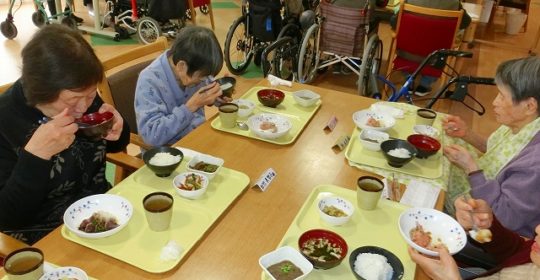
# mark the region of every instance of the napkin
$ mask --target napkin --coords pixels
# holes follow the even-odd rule
[[[161,250],[160,259],[164,261],[170,261],[179,259],[181,254],[183,250],[174,240],[170,240]]]
[[[272,86],[284,85],[285,86],[292,87],[292,82],[290,81],[284,80],[270,74],[267,78],[271,85]]]
[[[375,103],[371,105],[370,109],[375,112],[391,115],[392,117],[401,119],[404,118],[404,111],[401,109],[393,107],[388,105],[384,105],[379,103]]]

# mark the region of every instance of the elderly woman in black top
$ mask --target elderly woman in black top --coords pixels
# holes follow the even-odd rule
[[[96,92],[98,82],[103,78],[103,68],[92,48],[78,32],[62,25],[52,24],[39,30],[22,51],[22,76],[4,94],[0,95],[0,231],[31,244],[35,242],[62,223],[62,216],[67,207],[76,200],[89,195],[105,192],[111,187],[105,178],[105,157],[107,152],[119,151],[125,148],[129,141],[129,129],[118,112],[110,104],[104,104]],[[75,135],[79,126],[73,121],[86,113],[108,111],[114,114],[113,126],[105,137],[96,141]],[[46,124],[42,119],[50,119]]]

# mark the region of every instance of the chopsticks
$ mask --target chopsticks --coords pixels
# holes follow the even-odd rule
[[[399,202],[401,198],[401,193],[400,184],[398,180],[396,179],[395,174],[396,173],[392,173],[391,181],[390,182],[387,178],[388,188],[388,194],[390,199],[394,201]]]

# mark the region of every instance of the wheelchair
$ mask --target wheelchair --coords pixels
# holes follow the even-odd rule
[[[276,39],[281,28],[282,18],[281,13],[283,6],[280,0],[248,0],[242,7],[242,15],[233,22],[227,33],[224,48],[224,59],[227,67],[230,72],[236,75],[243,74],[254,57],[254,62],[258,67],[261,63],[261,55],[264,49],[272,42]]]
[[[297,76],[300,83],[309,83],[313,81],[318,72],[323,71],[333,64],[341,63],[350,69],[358,76],[358,93],[365,96],[371,83],[377,83],[372,78],[373,74],[378,75],[382,60],[383,44],[377,34],[377,23],[370,18],[375,5],[366,1],[364,7],[359,9],[342,7],[333,5],[326,0],[322,0],[319,5],[319,11],[316,15],[313,24],[308,28],[303,37],[298,56]]]
[[[317,8],[318,3],[302,1],[305,3],[297,2],[294,4],[290,1],[286,2],[284,23],[286,23],[278,34],[276,41],[267,46],[262,53],[262,60],[261,65],[265,78],[269,73],[284,80],[298,80],[297,73],[298,55],[302,39],[305,32],[314,22],[315,15],[313,10]]]
[[[106,5],[106,11],[102,23],[108,25],[114,29],[122,39],[129,38],[131,34],[137,34],[139,41],[145,44],[149,44],[157,40],[158,36],[165,35],[170,38],[174,38],[179,30],[185,26],[183,16],[186,10],[186,1],[169,0],[165,1],[161,0],[107,0]]]

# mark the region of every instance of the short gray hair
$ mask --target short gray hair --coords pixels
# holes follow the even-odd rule
[[[180,30],[171,48],[168,52],[168,56],[172,56],[173,63],[176,65],[180,60],[185,61],[188,67],[187,75],[191,77],[196,71],[200,71],[203,76],[211,75],[215,76],[219,73],[223,65],[223,54],[218,41],[213,31],[205,27],[195,26],[188,26]]]
[[[495,79],[496,83],[508,86],[511,92],[514,104],[533,97],[539,105],[538,112],[540,115],[540,57],[534,56],[529,57],[516,59],[506,61],[500,64],[497,69]]]

